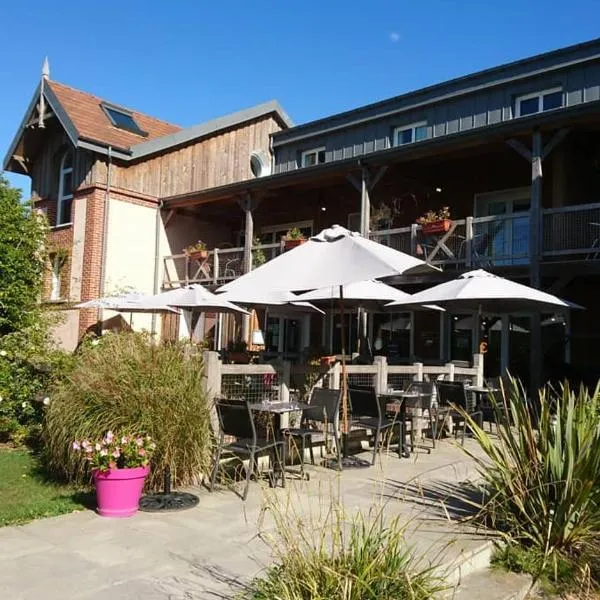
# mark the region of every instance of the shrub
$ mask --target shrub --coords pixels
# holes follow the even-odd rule
[[[210,407],[202,386],[203,369],[202,356],[189,353],[189,346],[182,344],[154,345],[148,335],[136,333],[108,334],[83,346],[76,365],[70,375],[55,386],[44,424],[44,438],[49,466],[72,480],[85,480],[88,466],[80,453],[72,453],[71,448],[72,440],[99,439],[108,431],[144,431],[157,443],[150,475],[147,482],[150,489],[161,488],[164,467],[170,467],[174,485],[187,485],[197,483],[199,475],[208,470],[211,448]]]
[[[277,564],[266,570],[264,575],[252,581],[242,597],[248,600],[377,600],[385,598],[420,600],[430,599],[445,588],[431,567],[418,566],[418,559],[413,555],[405,540],[405,529],[395,517],[385,526],[381,512],[368,521],[359,513],[350,519],[346,518],[340,505],[329,497],[327,513],[311,520],[297,516],[290,503],[286,506],[268,505],[268,513],[275,518],[275,534],[271,541]]]
[[[533,574],[554,573],[557,581],[565,571],[564,562],[569,561],[577,572],[582,567],[595,571],[599,563],[598,534],[600,530],[600,396],[598,388],[592,395],[583,387],[576,393],[565,384],[558,392],[548,389],[540,393],[539,406],[533,407],[514,381],[513,388],[504,392],[502,402],[493,402],[498,425],[498,439],[492,438],[467,417],[484,456],[465,450],[476,462],[485,485],[486,497],[478,518],[501,533],[509,543],[530,550],[529,556],[542,556],[540,560],[528,561],[529,565],[537,565]]]

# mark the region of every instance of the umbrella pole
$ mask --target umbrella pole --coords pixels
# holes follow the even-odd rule
[[[348,457],[348,396],[347,381],[346,358],[346,345],[344,304],[343,291],[343,286],[339,286],[339,299],[341,330],[342,374],[341,389],[342,398],[343,450],[344,457]]]

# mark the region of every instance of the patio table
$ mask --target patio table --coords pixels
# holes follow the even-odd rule
[[[386,404],[386,411],[398,414],[402,424],[402,440],[403,454],[406,458],[410,456],[410,450],[405,441],[406,435],[405,426],[407,415],[407,408],[418,409],[417,401],[428,394],[414,391],[394,390],[389,390],[386,392],[380,393],[379,396],[385,399],[396,400],[400,400],[400,402],[391,402]],[[414,429],[418,438],[421,433],[420,415],[417,415],[417,419],[418,427]],[[412,422],[414,426],[414,416]]]

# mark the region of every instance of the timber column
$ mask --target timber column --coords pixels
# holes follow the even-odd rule
[[[258,204],[257,200],[252,198],[248,193],[245,198],[239,202],[245,214],[244,243],[243,266],[243,273],[246,274],[252,270],[252,249],[254,234],[254,220],[253,213]],[[242,315],[242,339],[249,344],[250,332],[250,315]]]

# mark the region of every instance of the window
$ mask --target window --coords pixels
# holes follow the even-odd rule
[[[50,300],[59,300],[61,291],[61,270],[62,264],[59,255],[53,255],[51,261],[51,279]]]
[[[519,96],[516,98],[515,107],[515,116],[518,117],[530,115],[545,111],[563,107],[563,95],[561,87]]]
[[[424,140],[428,138],[428,129],[426,121],[405,126],[399,127],[394,130],[394,145],[397,146],[408,144]]]
[[[252,174],[256,177],[261,177],[266,176],[270,174],[270,162],[268,158],[264,152],[260,150],[251,152],[250,161],[250,165]]]
[[[322,147],[309,150],[302,152],[301,159],[301,166],[305,167],[316,166],[314,165],[325,163],[325,147]]]
[[[126,110],[105,104],[101,104],[101,106],[113,126],[133,133],[142,136],[146,137],[148,134],[139,127],[132,114],[132,113]]]
[[[63,155],[60,162],[59,175],[59,185],[57,203],[57,216],[56,225],[61,225],[71,223],[71,217],[73,194],[72,190],[73,178],[73,151],[67,150]]]

